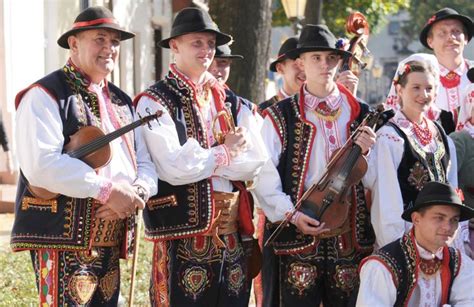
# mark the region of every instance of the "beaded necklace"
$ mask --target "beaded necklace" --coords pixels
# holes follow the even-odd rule
[[[413,131],[415,134],[417,138],[423,146],[425,146],[431,143],[433,136],[426,119],[424,116],[422,123],[422,124],[418,124],[414,122],[412,122]],[[423,124],[425,127],[422,127]]]

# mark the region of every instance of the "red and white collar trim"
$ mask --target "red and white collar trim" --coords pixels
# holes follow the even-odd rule
[[[469,66],[466,60],[464,60],[454,71],[457,75],[461,76],[465,74]],[[440,63],[439,62],[440,75],[441,77],[445,77],[447,74],[451,72],[451,70],[450,70],[445,67]]]
[[[324,101],[325,101],[328,107],[332,110],[336,110],[340,107],[342,99],[341,98],[341,94],[337,86],[335,86],[333,91],[327,96],[323,98],[316,97],[307,90],[306,86],[303,87],[305,102],[305,107],[308,109],[315,109],[318,105],[320,103]]]

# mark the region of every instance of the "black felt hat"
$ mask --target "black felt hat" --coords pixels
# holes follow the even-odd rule
[[[82,31],[96,29],[108,29],[115,30],[120,32],[120,40],[126,40],[134,37],[136,35],[134,33],[126,31],[120,26],[110,10],[104,7],[97,6],[95,7],[90,7],[81,12],[76,18],[73,24],[71,29],[61,35],[57,41],[58,45],[66,49],[69,49],[68,41],[68,37]]]
[[[241,55],[234,54],[233,56],[231,49],[228,44],[224,44],[216,47],[216,52],[214,57],[217,58],[228,58],[233,59],[237,58],[241,59],[245,58]]]
[[[336,46],[337,40],[336,38],[326,25],[316,25],[308,24],[303,27],[301,34],[298,41],[297,47],[295,50],[288,52],[289,56],[297,57],[301,54],[306,52],[317,51],[333,51],[340,55],[344,57],[352,56],[352,53],[338,48]]]
[[[474,217],[474,210],[462,203],[454,188],[453,188],[448,184],[437,182],[427,182],[419,193],[413,205],[411,205],[402,213],[402,218],[407,221],[412,222],[411,217],[411,213],[428,206],[437,205],[446,205],[455,207],[460,209],[460,222]]]
[[[473,22],[471,18],[460,14],[455,10],[451,8],[443,8],[435,13],[427,22],[421,32],[419,38],[421,43],[428,49],[433,49],[428,45],[427,40],[428,34],[433,25],[434,24],[439,21],[449,19],[457,19],[463,24],[467,34],[468,43],[472,37],[474,31],[473,26]]]
[[[220,32],[219,28],[212,20],[209,14],[205,11],[201,9],[192,7],[188,7],[183,9],[178,13],[173,22],[170,37],[162,40],[157,44],[164,48],[170,48],[169,41],[172,39],[185,34],[200,32],[211,32],[216,34],[216,45],[219,46],[229,42],[233,39],[230,35]]]
[[[274,72],[278,71],[277,70],[275,65],[287,59],[295,59],[295,57],[289,57],[287,53],[297,48],[298,41],[298,37],[294,36],[296,37],[291,37],[286,40],[285,41],[280,47],[279,52],[278,50],[278,55],[277,59],[270,64],[270,70]]]

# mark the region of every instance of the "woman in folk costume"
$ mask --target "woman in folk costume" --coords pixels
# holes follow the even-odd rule
[[[399,62],[397,69],[393,78],[396,79],[399,71],[402,71],[406,63],[410,61],[415,61],[428,62],[435,72],[439,75],[439,71],[437,59],[434,55],[425,53],[416,53],[412,55]],[[395,82],[392,82],[387,98],[384,104],[385,107],[393,109],[396,111],[400,110],[401,107],[400,102],[400,98],[397,92]],[[424,114],[431,120],[438,120],[441,110],[433,103],[429,105],[428,109]]]
[[[458,177],[459,187],[463,192],[465,205],[474,208],[474,130],[474,83],[472,83],[465,88],[463,95],[456,132],[451,133],[450,136],[453,140],[456,147]],[[470,246],[465,246],[467,254],[474,258],[474,221],[473,219],[469,225],[463,225],[470,234]],[[473,71],[467,74],[471,77],[471,82],[474,81],[474,69],[470,69]]]
[[[413,61],[409,58],[397,71],[394,82],[400,107],[389,123],[377,132],[377,141],[370,156],[369,171],[365,178],[372,193],[371,221],[376,235],[376,246],[379,248],[401,237],[409,229],[410,224],[403,221],[400,217],[404,209],[414,201],[418,193],[426,183],[431,181],[448,182],[453,186],[457,187],[456,160],[454,144],[447,136],[442,127],[437,123],[429,119],[426,114],[435,97],[438,84],[438,73],[430,61]],[[457,242],[455,246],[463,250],[463,242]]]

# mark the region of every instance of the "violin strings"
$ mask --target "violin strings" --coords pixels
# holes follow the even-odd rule
[[[97,139],[92,141],[89,143],[67,154],[75,158],[80,158],[96,150],[109,143],[116,138],[134,129],[143,123],[140,121],[136,121],[113,132]]]

